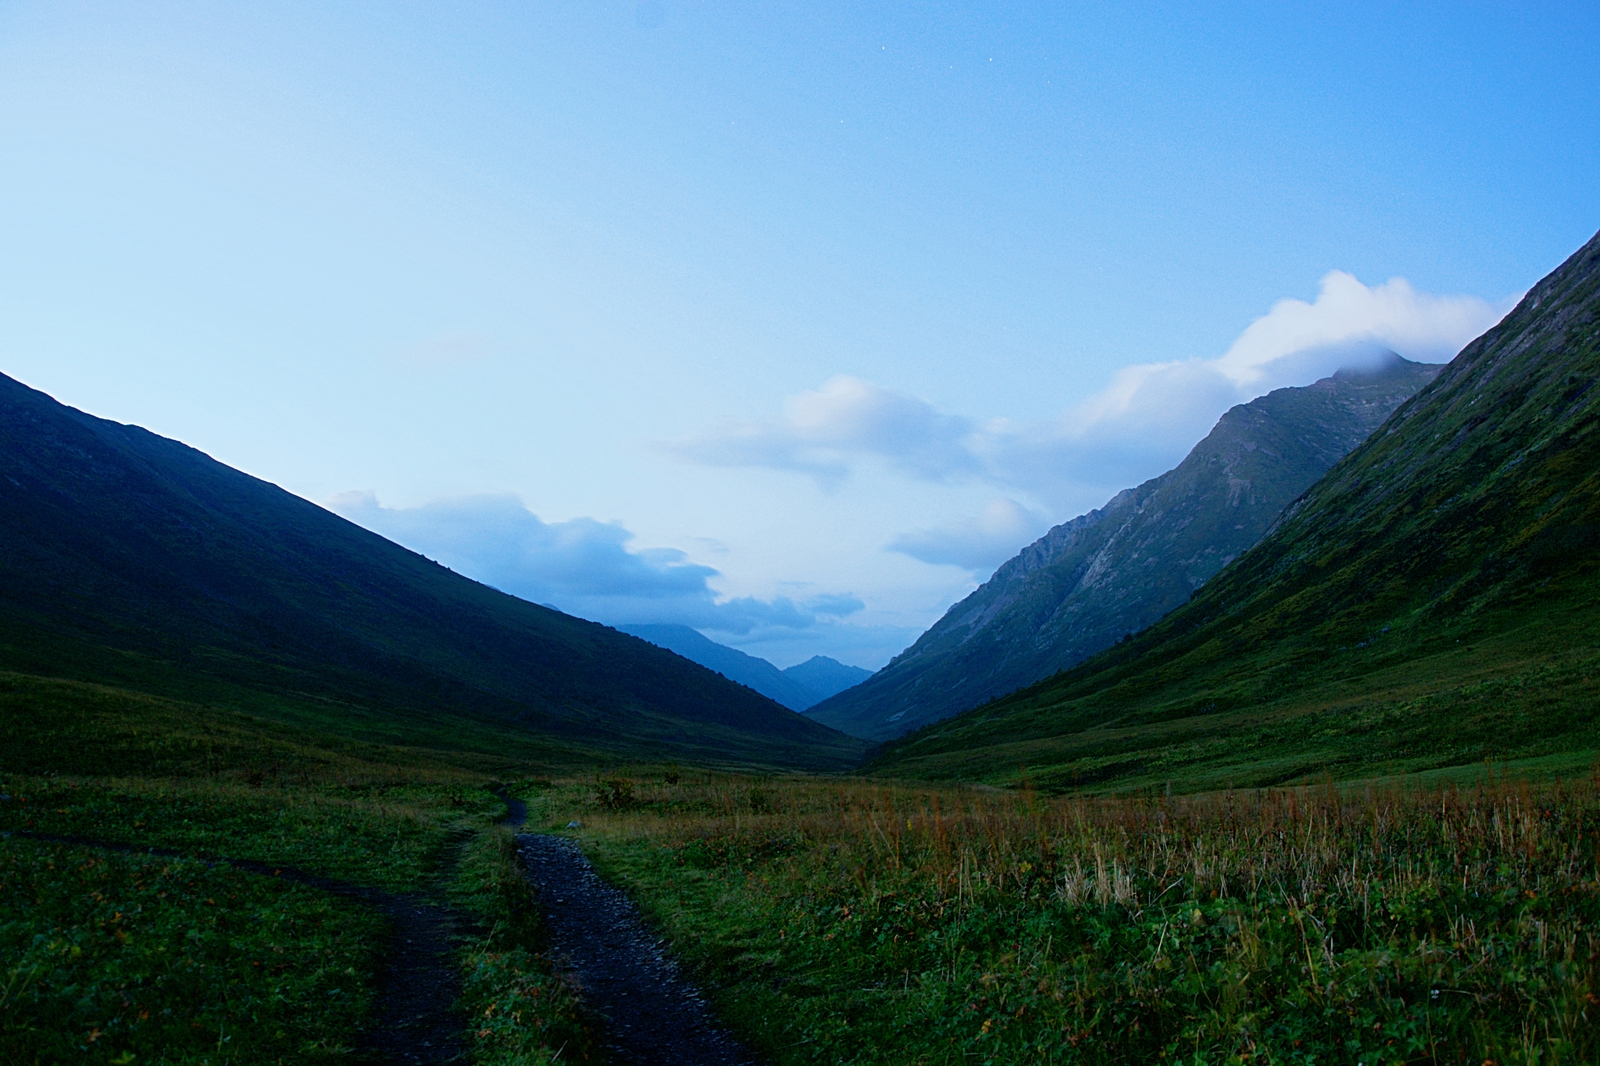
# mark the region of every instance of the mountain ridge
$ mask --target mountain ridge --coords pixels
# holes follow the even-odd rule
[[[692,627],[673,623],[641,623],[620,626],[616,628],[697,663],[757,692],[794,711],[800,711],[816,702],[818,697],[808,688],[791,678],[769,661],[711,640]]]
[[[1580,759],[1600,747],[1600,392],[1600,237],[1599,233],[1535,286],[1503,321],[1470,344],[1429,384],[1289,508],[1265,538],[1159,623],[1067,672],[891,744],[874,761],[878,772],[1014,780],[1020,764],[1044,787],[1124,787],[1181,776],[1192,787],[1293,782],[1324,774],[1410,773],[1495,759]]]
[[[803,662],[782,669],[785,675],[803,684],[815,694],[817,703],[863,682],[872,675],[873,671],[843,663],[831,657],[818,654]]]
[[[810,709],[809,717],[867,739],[885,740],[1039,681],[1146,627],[1177,606],[1264,534],[1285,507],[1439,371],[1438,365],[1413,363],[1390,353],[1381,365],[1367,370],[1345,370],[1307,386],[1279,389],[1230,409],[1174,469],[1115,495],[1106,505],[1054,527],[1003,565],[978,589],[955,605],[908,649],[862,685]]]
[[[715,671],[732,681],[752,689],[798,713],[871,675],[870,671],[846,665],[826,656],[816,655],[802,663],[781,669],[769,661],[712,640],[693,627],[674,623],[633,623],[615,627]]]
[[[506,595],[474,582],[272,485],[232,469],[179,442],[80,412],[0,374],[0,669],[102,683],[300,720],[337,721],[373,736],[437,736],[452,725],[542,738],[555,759],[606,759],[669,751],[682,758],[839,768],[852,762],[861,746],[641,640]]]

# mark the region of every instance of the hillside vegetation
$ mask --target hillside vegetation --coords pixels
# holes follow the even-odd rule
[[[174,440],[84,414],[0,375],[0,667],[25,674],[69,678],[265,715],[363,739],[410,744],[452,733],[451,745],[493,752],[511,748],[554,766],[648,754],[742,765],[836,768],[855,762],[863,746],[669,652],[620,632],[509,596],[463,577],[272,485],[228,467]]]
[[[383,1049],[398,1040],[385,1009],[384,970],[395,948],[385,900],[403,899],[408,910],[438,909],[454,934],[438,967],[438,992],[474,1062],[510,1066],[586,1059],[590,1036],[572,993],[542,957],[536,907],[514,864],[493,783],[511,780],[523,765],[510,756],[368,743],[239,713],[83,683],[5,674],[0,675],[0,1060],[9,1063],[182,1063],[190,1065],[395,1062]]]
[[[1600,1055],[1593,1015],[1600,978],[1596,781],[1531,786],[1480,772],[1464,787],[1379,784],[1174,797],[1064,797],[852,781],[765,780],[716,776],[637,782],[625,810],[576,784],[547,792],[541,808],[547,826],[581,820],[583,845],[603,872],[637,897],[746,1037],[774,1064],[1058,1063],[1063,1064],[1231,1064],[1588,1063]]]
[[[1119,494],[1104,507],[1056,527],[998,569],[991,579],[948,611],[928,632],[869,681],[808,711],[813,719],[865,738],[883,741],[1009,693],[1076,664],[1165,615],[1260,538],[1289,504],[1438,373],[1440,367],[1409,362],[1390,353],[1386,363],[1363,370],[1346,370],[1305,387],[1279,389],[1231,409],[1175,469]]]
[[[1463,350],[1437,378],[1291,506],[1275,530],[1152,628],[1065,673],[888,746],[871,765],[885,774],[1031,781],[1045,788],[1122,788],[1174,781],[1185,788],[1301,781],[1327,772],[1350,777],[1457,765],[1495,757],[1580,765],[1600,748],[1595,712],[1600,694],[1600,390],[1600,240],[1599,236],[1531,290],[1503,322]]]

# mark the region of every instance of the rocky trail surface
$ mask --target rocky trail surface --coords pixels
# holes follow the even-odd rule
[[[572,840],[547,834],[519,833],[516,844],[524,872],[540,900],[552,958],[575,979],[584,1005],[601,1020],[600,1039],[608,1064],[646,1066],[754,1066],[756,1060],[716,1019],[700,992],[682,973],[646,925],[640,912],[622,892],[603,881]],[[519,828],[525,820],[525,806],[510,800],[507,823]]]
[[[541,902],[552,958],[576,981],[583,1003],[600,1024],[600,1040],[608,1065],[617,1066],[755,1066],[756,1060],[718,1023],[702,995],[682,974],[626,895],[603,881],[572,840],[547,834],[518,833],[517,849],[524,873]],[[19,831],[16,836],[82,847],[230,865],[239,870],[301,884],[373,907],[389,920],[390,936],[375,987],[374,1014],[356,1036],[354,1062],[379,1066],[440,1066],[467,1061],[462,1020],[455,1010],[461,982],[452,959],[453,941],[470,926],[465,916],[422,893],[396,893],[333,879],[288,866],[114,841]],[[504,796],[508,809],[506,824],[519,829],[526,820],[526,805]]]

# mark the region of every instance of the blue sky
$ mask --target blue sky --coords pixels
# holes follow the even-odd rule
[[[0,302],[0,370],[86,410],[179,438],[508,590],[609,622],[682,621],[785,666],[817,652],[876,668],[1029,538],[1175,463],[1230,403],[1315,376],[1381,345],[1442,361],[1600,227],[1600,21],[1587,6],[1180,7],[661,3],[422,5],[0,3]]]

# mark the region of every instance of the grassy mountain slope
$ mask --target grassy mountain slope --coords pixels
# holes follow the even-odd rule
[[[1263,535],[1282,510],[1437,374],[1440,368],[1394,357],[1374,371],[1347,370],[1305,387],[1280,389],[1229,410],[1177,468],[1117,495],[1105,507],[1055,527],[1000,568],[991,579],[953,608],[909,649],[863,684],[810,710],[810,717],[854,735],[883,741],[1009,693],[1076,664],[1163,617]]]
[[[0,377],[0,667],[26,674],[75,679],[334,728],[369,739],[408,743],[477,736],[494,751],[508,733],[541,737],[552,761],[643,755],[822,767],[846,765],[860,746],[682,658],[613,630],[522,601],[468,580],[278,488],[233,470],[178,442],[80,413],[8,378]]]
[[[1600,390],[1600,241],[1598,236],[1537,285],[1502,323],[1464,349],[1438,377],[1286,511],[1277,528],[1160,623],[1076,668],[892,745],[874,763],[882,771],[933,776],[1020,777],[1055,787],[1148,785],[1175,778],[1193,787],[1299,780],[1323,772],[1352,777],[1459,765],[1492,757],[1584,762],[1600,745],[1595,713],[1600,662]]]

